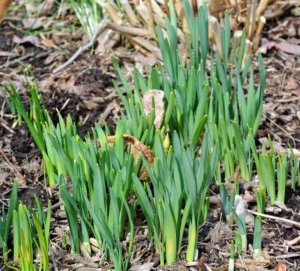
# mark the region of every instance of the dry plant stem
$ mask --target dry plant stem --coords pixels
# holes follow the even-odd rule
[[[209,31],[213,32],[208,34],[213,36],[213,39],[216,44],[221,60],[223,60],[222,42],[221,41],[221,28],[217,18],[212,16],[209,16]]]
[[[213,12],[219,10],[220,8],[220,1],[218,0],[211,0],[210,9],[210,10],[213,14]],[[214,15],[218,20],[219,18],[219,12],[215,12]]]
[[[0,119],[0,124],[11,133],[14,134],[15,133],[14,130],[11,129],[6,123],[3,119]]]
[[[267,120],[278,128],[282,131],[293,141],[294,147],[295,148],[296,148],[296,144],[295,141],[300,142],[300,140],[295,138],[292,138],[294,137],[279,125],[271,119],[269,118],[264,114],[263,113],[264,118],[265,116]]]
[[[7,156],[5,154],[3,150],[0,150],[0,152],[6,161],[9,165],[16,173],[19,176],[20,182],[22,185],[26,185],[26,180],[25,178],[16,168],[9,160]]]
[[[277,102],[283,103],[287,103],[296,101],[300,100],[300,97],[292,97],[294,98],[284,99],[278,99]]]
[[[252,40],[253,35],[255,30],[256,20],[256,12],[257,0],[253,0],[251,5],[247,5],[247,18],[246,22],[247,22],[246,26],[247,32],[247,38],[251,40]]]
[[[100,0],[95,0],[101,7],[105,9],[109,16],[116,24],[120,24],[122,23],[122,19],[118,16],[118,11],[111,2],[108,2],[104,3]]]
[[[246,11],[246,17],[245,26],[246,32],[247,38],[248,36],[250,25],[251,9],[251,4],[247,4]]]
[[[153,55],[152,54],[152,53],[143,48],[140,44],[134,41],[131,37],[127,36],[127,38],[132,45],[133,45],[136,50],[140,52],[144,55],[148,57]]]
[[[248,57],[251,53],[252,47],[252,42],[250,40],[246,39],[246,42],[244,55],[242,63],[242,70],[244,67]]]
[[[28,54],[16,59],[5,63],[6,64],[0,65],[0,69],[4,68],[16,63],[18,61],[22,61],[28,58],[32,57],[37,53],[32,53]]]
[[[154,19],[156,24],[161,26],[163,31],[166,29],[166,25],[164,19],[156,15],[154,15]],[[179,40],[183,42],[184,43],[186,42],[185,35],[183,31],[179,28],[177,28],[177,34],[179,38]],[[165,37],[167,37],[166,35]]]
[[[97,30],[95,32],[89,43],[88,43],[84,46],[79,48],[75,54],[66,62],[54,70],[53,69],[53,73],[56,73],[63,69],[73,62],[82,52],[89,48],[94,44],[95,40],[100,33],[104,30],[104,24],[108,17],[108,14],[106,14],[100,23]]]
[[[62,203],[64,202],[60,201],[52,205],[51,206],[51,210],[57,209],[64,204]],[[48,208],[44,208],[43,211],[45,213],[49,212],[48,211]]]
[[[256,18],[260,18],[260,17],[264,12],[267,9],[269,0],[261,0],[259,3],[259,4],[256,10]]]
[[[137,44],[138,44],[144,48],[148,50],[153,54],[160,60],[162,60],[162,56],[160,51],[159,48],[150,42],[140,37],[137,37],[127,36],[128,39],[131,40]]]
[[[239,18],[241,15],[241,0],[236,0],[236,14],[235,18]]]
[[[136,36],[147,36],[151,35],[151,32],[149,30],[140,28],[130,27],[121,25],[108,22],[105,24],[105,28],[108,28],[121,33],[122,34],[126,34]]]
[[[266,22],[266,20],[264,16],[261,16],[259,21],[258,24],[257,30],[255,36],[253,40],[253,51],[256,52],[259,46],[261,38],[261,33],[262,35],[263,28]]]
[[[190,33],[186,17],[185,16],[184,7],[183,9],[182,1],[180,0],[176,0],[178,1],[175,1],[174,5],[176,12],[177,16],[182,23],[182,29],[184,37],[185,37],[185,34],[190,35]]]
[[[147,5],[148,9],[148,16],[150,31],[151,31],[153,36],[156,36],[155,23],[154,25],[153,10],[151,0],[146,0]]]
[[[121,0],[120,2],[122,5],[127,16],[130,23],[138,25],[139,23],[139,21],[136,16],[133,10],[132,9],[131,5],[128,2],[128,0]]]
[[[164,12],[160,7],[155,0],[153,0],[151,1],[152,5],[153,12],[159,16],[159,17],[163,18],[164,16]]]
[[[140,5],[136,7],[136,10],[144,22],[145,24],[149,26],[150,23],[149,22],[147,14],[148,13],[147,9],[145,5]]]
[[[170,12],[168,4],[168,0],[164,0],[164,6],[166,15],[167,13],[168,18],[170,18]]]
[[[246,210],[250,213],[266,218],[273,219],[273,220],[277,220],[291,224],[295,225],[296,226],[300,227],[300,223],[298,222],[283,218],[281,218],[269,215],[259,213],[254,211],[248,210]]]
[[[57,265],[53,251],[50,249],[49,248],[49,253],[51,257],[54,270],[54,271],[58,271],[59,270]]]
[[[286,8],[281,8],[283,9],[279,9],[275,11],[274,12],[269,14],[265,14],[264,16],[267,20],[271,19],[276,18],[281,15],[286,11]]]
[[[191,4],[194,16],[196,17],[198,12],[198,6],[197,8],[198,5],[197,0],[191,0],[191,2],[190,0]]]

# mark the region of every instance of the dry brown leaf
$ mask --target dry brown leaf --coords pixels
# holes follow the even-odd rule
[[[276,223],[281,225],[282,226],[287,229],[289,229],[293,228],[294,225],[291,223],[286,222],[281,220],[274,220],[275,223],[276,221]]]
[[[287,80],[287,83],[286,90],[289,91],[295,90],[299,88],[299,85],[298,84],[292,76],[288,76],[286,80]]]
[[[280,263],[280,265],[279,263],[273,271],[286,271],[286,268],[284,264],[282,263]]]
[[[5,16],[8,8],[10,5],[12,1],[13,0],[1,0],[0,3],[0,23],[1,23]]]
[[[56,83],[61,90],[68,90],[74,86],[75,84],[76,79],[74,75],[70,75],[66,76],[63,76],[59,77]]]
[[[115,32],[115,31],[109,29],[105,29],[98,37],[97,39],[98,45],[96,49],[96,52],[99,54],[103,54],[112,50],[116,44],[120,39],[120,34]]]
[[[41,43],[47,47],[52,47],[56,45],[54,43],[53,40],[49,39],[43,39],[42,38]]]
[[[135,162],[136,164],[141,157],[142,153],[152,167],[154,159],[153,155],[152,150],[139,141],[138,139],[131,135],[127,134],[123,134],[124,143],[124,147],[126,148],[130,145],[131,146],[130,150],[134,157]],[[147,171],[144,165],[142,165],[138,176],[140,180],[145,180],[149,178],[148,172]],[[107,140],[110,145],[111,145],[115,143],[115,136],[107,136]]]
[[[155,115],[154,124],[156,129],[159,129],[162,123],[164,115],[164,104],[163,100],[164,96],[164,92],[161,90],[153,89],[155,90],[150,90],[143,94],[142,105],[145,113],[147,117],[148,117],[152,109],[153,109],[152,105],[152,101],[154,98],[155,111]]]
[[[133,57],[134,62],[138,62],[143,64],[144,66],[151,65],[149,66],[154,66],[157,62],[157,58],[153,55],[149,56],[145,56],[142,54],[138,52],[139,53],[136,53]]]
[[[21,39],[18,36],[14,35],[13,38],[13,42],[16,43],[24,43],[28,42],[32,44],[37,47],[44,48],[41,43],[38,37],[31,35],[25,37]]]
[[[23,19],[22,21],[24,29],[35,29],[39,28],[43,26],[43,21],[45,18],[46,17],[41,17],[39,18],[31,18]]]
[[[277,43],[272,41],[262,46],[259,50],[260,52],[264,53],[264,52],[260,50],[263,47],[269,49],[273,48],[274,47],[284,52],[296,55],[300,55],[300,46],[295,44],[285,43]]]
[[[299,97],[300,95],[300,86],[292,76],[288,76],[287,79],[287,81],[286,90],[289,91],[295,95]]]
[[[36,3],[32,1],[27,1],[27,3],[25,6],[27,14],[37,13],[38,14],[41,16],[46,15],[52,14],[53,10],[54,0],[46,0],[37,5],[36,4]]]
[[[54,52],[49,54],[47,58],[44,60],[44,64],[47,65],[53,62],[56,57],[60,55],[60,52],[56,51]]]

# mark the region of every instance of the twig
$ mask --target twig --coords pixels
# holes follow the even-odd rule
[[[300,227],[300,223],[298,222],[283,218],[281,218],[269,215],[262,214],[254,211],[248,210],[247,211],[249,212],[256,215],[267,218],[277,220],[288,223],[292,224],[296,226]]]
[[[58,208],[64,204],[62,203],[64,202],[60,201],[56,203],[51,206],[51,210],[57,209]],[[45,213],[49,212],[48,211],[48,208],[44,208],[43,211]]]
[[[131,24],[136,24],[136,25],[140,24],[140,23],[135,14],[134,11],[133,11],[131,6],[128,2],[128,0],[120,0],[120,4],[121,3],[123,7],[125,12],[127,15],[129,22],[133,23]]]
[[[49,248],[49,253],[51,257],[54,270],[54,271],[58,271],[59,270],[57,265],[53,251],[50,249]]]
[[[116,8],[114,3],[110,1],[105,3],[100,0],[95,0],[97,4],[98,4],[103,8],[104,8],[109,16],[112,20],[114,22],[118,24],[120,24],[122,23],[122,19],[118,16],[118,8]]]
[[[26,185],[26,181],[25,178],[16,168],[9,160],[5,154],[3,150],[0,150],[0,152],[6,161],[10,166],[16,173],[19,176],[20,182],[21,183],[24,185]]]
[[[259,46],[260,40],[261,40],[261,36],[263,29],[264,26],[266,22],[266,20],[264,16],[260,16],[260,20],[259,20],[257,28],[256,33],[253,39],[253,51],[256,52]]]
[[[293,98],[285,99],[278,99],[277,102],[282,103],[287,103],[296,101],[300,100],[300,97],[291,97]]]
[[[153,10],[151,0],[146,0],[146,2],[148,9],[148,13],[149,27],[151,31],[153,36],[156,36],[156,32],[154,22],[153,14]]]
[[[22,61],[35,55],[36,53],[35,52],[28,54],[16,59],[5,63],[6,64],[0,65],[0,69],[7,67],[13,64],[17,63],[17,61]]]
[[[89,48],[94,44],[95,40],[100,33],[102,32],[104,27],[103,26],[108,17],[108,14],[106,14],[103,19],[100,23],[97,30],[95,32],[89,43],[88,43],[84,46],[79,48],[75,54],[66,62],[54,70],[53,73],[56,73],[63,69],[70,64],[84,51]]]
[[[153,33],[152,32],[146,29],[139,28],[135,27],[130,27],[113,23],[107,22],[106,24],[106,28],[119,32],[122,34],[127,34],[135,36],[149,36]]]

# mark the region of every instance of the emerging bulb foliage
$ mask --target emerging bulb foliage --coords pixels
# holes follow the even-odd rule
[[[163,142],[163,146],[165,153],[167,153],[169,149],[170,145],[170,140],[168,132],[165,137]]]

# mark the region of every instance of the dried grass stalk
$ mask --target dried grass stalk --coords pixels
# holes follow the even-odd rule
[[[183,35],[190,35],[190,33],[187,20],[185,16],[185,14],[184,9],[182,4],[182,0],[175,0],[174,2],[174,6],[177,16],[182,23],[182,29]]]
[[[168,0],[164,0],[164,6],[166,15],[167,13],[168,18],[170,18],[170,12],[168,4]]]
[[[221,4],[219,0],[211,0],[211,3],[209,9],[210,7],[210,13],[214,12],[214,16],[218,19],[219,19],[219,14],[218,10],[219,11],[221,7],[220,4]]]
[[[212,37],[213,42],[214,41],[217,47],[221,60],[223,60],[223,55],[221,37],[221,28],[217,18],[213,16],[209,16],[209,37],[213,36]]]
[[[155,14],[156,14],[160,17],[163,18],[164,16],[164,12],[161,8],[157,3],[155,0],[153,0],[151,1],[153,10]]]
[[[160,60],[162,61],[162,56],[160,50],[157,46],[157,45],[150,42],[151,41],[146,40],[141,37],[134,37],[127,35],[126,36],[130,42],[132,41],[136,44],[140,45],[141,46],[152,53],[152,54]]]
[[[270,1],[268,0],[261,0],[256,10],[256,18],[260,18],[261,16],[267,8]]]
[[[243,36],[243,31],[239,30],[238,30],[234,32],[234,38],[236,41],[237,42],[236,47],[236,51],[232,53],[235,53],[237,59],[239,56],[239,50],[241,42],[242,34]]]
[[[133,10],[131,6],[128,2],[128,0],[120,0],[120,2],[122,5],[127,16],[130,23],[135,24],[140,24],[140,23]]]
[[[137,5],[136,10],[137,12],[147,26],[149,26],[150,25],[147,14],[148,14],[147,7],[143,4],[138,6]]]
[[[257,30],[255,36],[253,40],[253,51],[256,52],[259,47],[260,42],[261,38],[261,33],[262,35],[263,28],[266,22],[266,20],[264,16],[260,16],[260,21],[259,19]]]
[[[246,28],[247,38],[251,40],[252,40],[253,36],[256,26],[256,14],[257,0],[253,0],[252,3],[252,4],[247,5],[247,11]]]
[[[116,9],[114,5],[110,2],[107,2],[105,3],[100,0],[95,0],[97,4],[98,4],[103,8],[105,9],[109,16],[116,24],[120,24],[122,23],[122,19],[118,16],[118,9]]]
[[[136,36],[147,36],[151,35],[151,31],[148,31],[150,30],[134,27],[130,27],[122,25],[120,25],[113,23],[107,22],[106,24],[106,28],[108,28],[121,33],[122,34],[126,34]]]
[[[148,9],[148,14],[149,26],[151,31],[154,37],[155,35],[156,37],[156,32],[153,16],[153,10],[151,0],[146,0],[147,5]]]
[[[248,39],[246,39],[245,51],[242,63],[242,70],[245,66],[245,64],[249,55],[251,54],[252,48],[252,42]]]

